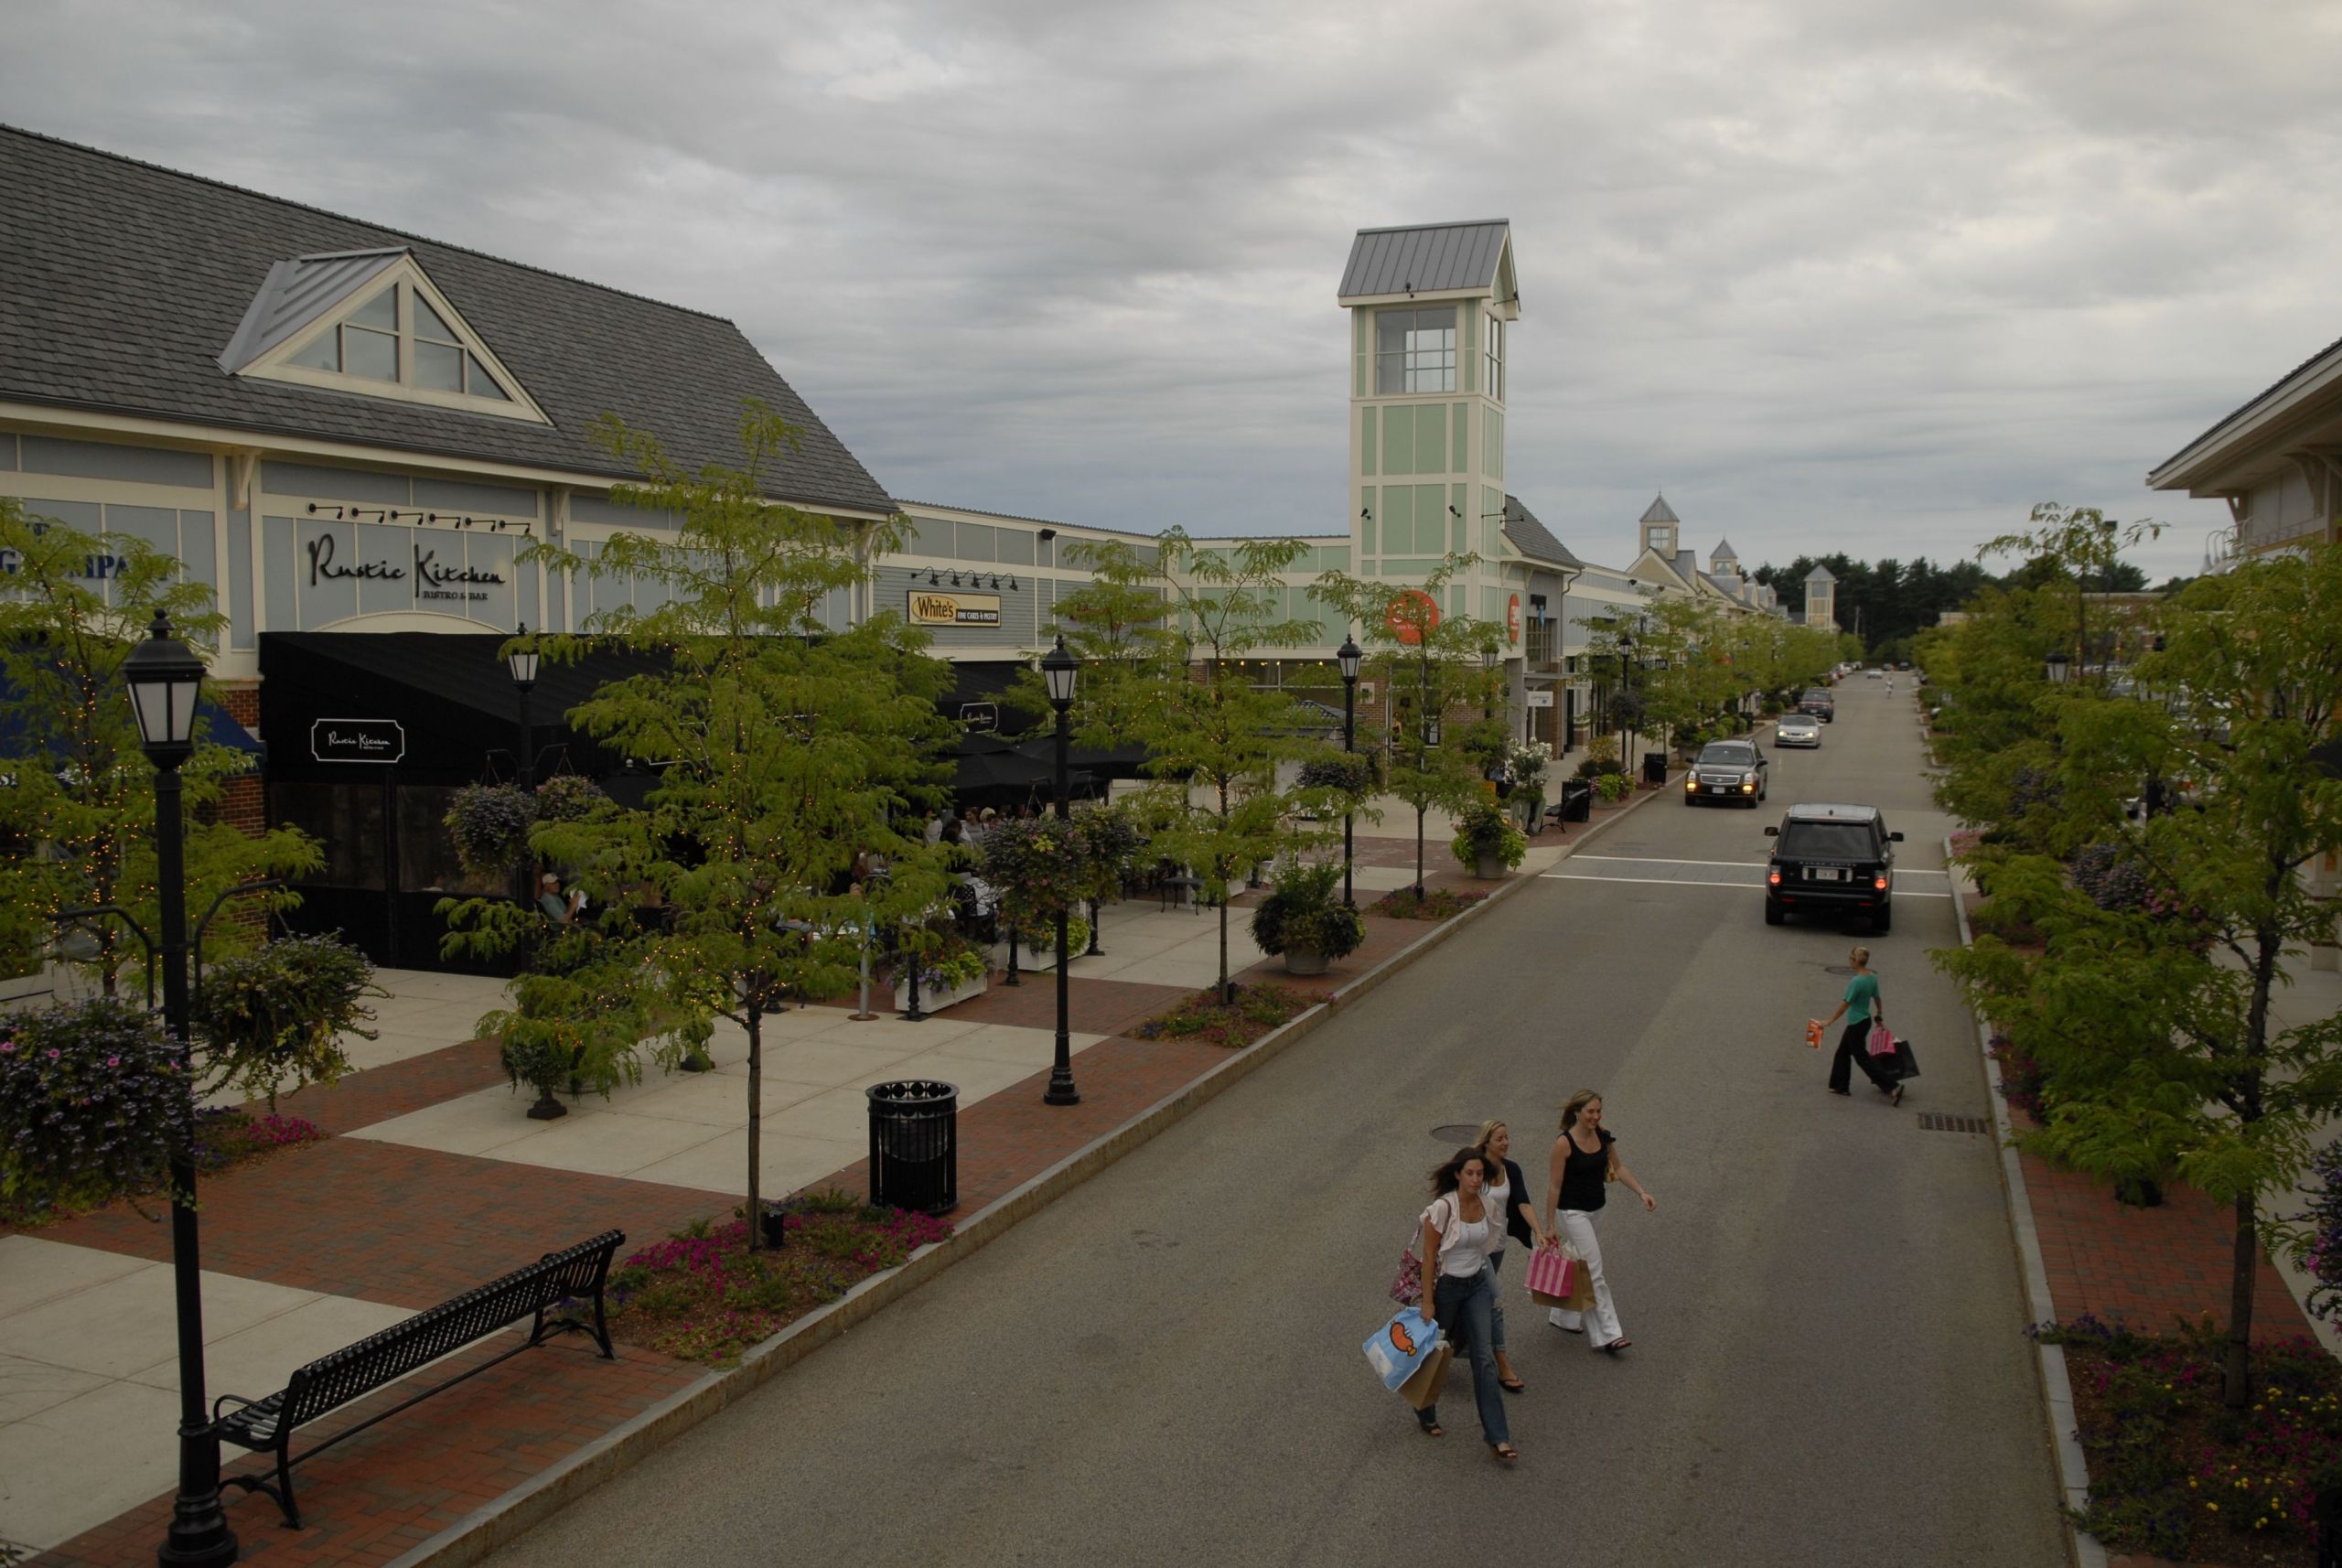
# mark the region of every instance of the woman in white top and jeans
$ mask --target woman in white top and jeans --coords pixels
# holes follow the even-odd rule
[[[1519,1455],[1510,1443],[1493,1348],[1494,1277],[1487,1262],[1491,1234],[1502,1239],[1504,1217],[1490,1212],[1482,1197],[1486,1166],[1479,1150],[1466,1147],[1430,1174],[1434,1200],[1422,1214],[1418,1255],[1423,1262],[1428,1304],[1444,1334],[1470,1357],[1477,1408],[1485,1440],[1499,1459],[1510,1462]],[[1417,1413],[1427,1434],[1443,1435],[1434,1403]]]

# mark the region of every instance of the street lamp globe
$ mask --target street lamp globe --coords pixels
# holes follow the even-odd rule
[[[1080,660],[1068,650],[1062,634],[1057,638],[1054,648],[1039,661],[1049,700],[1058,708],[1064,709],[1073,703],[1077,688]]]
[[[1342,679],[1347,682],[1355,682],[1359,677],[1362,658],[1362,651],[1350,636],[1346,635],[1344,642],[1337,651],[1337,659]]]
[[[173,634],[166,613],[158,608],[150,623],[148,639],[135,646],[123,666],[144,751],[157,766],[182,761],[191,753],[196,704],[205,668],[200,659]]]
[[[517,686],[524,692],[533,685],[537,678],[540,655],[523,620],[518,627],[519,641],[507,657],[511,677]]]
[[[2069,670],[2069,659],[2061,650],[2051,653],[2047,657],[2046,667],[2047,679],[2052,685],[2061,685],[2066,682]]]

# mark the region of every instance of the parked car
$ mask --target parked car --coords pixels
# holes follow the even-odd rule
[[[1904,838],[1900,832],[1888,831],[1878,808],[1864,805],[1810,803],[1791,806],[1779,824],[1765,829],[1776,841],[1767,870],[1765,917],[1767,925],[1781,925],[1790,914],[1861,913],[1868,916],[1873,931],[1883,934],[1891,929],[1895,844]]]
[[[1741,739],[1713,742],[1703,747],[1685,775],[1685,804],[1697,805],[1709,800],[1724,800],[1754,807],[1767,796],[1768,762],[1752,740]]]
[[[1798,704],[1798,711],[1813,716],[1824,723],[1834,723],[1834,696],[1826,687],[1808,688],[1802,694]]]
[[[1800,712],[1783,715],[1777,723],[1774,736],[1776,746],[1818,747],[1822,744],[1821,721],[1810,714]]]

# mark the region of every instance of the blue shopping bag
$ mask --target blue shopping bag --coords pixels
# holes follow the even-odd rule
[[[1395,1391],[1436,1351],[1442,1340],[1438,1325],[1412,1305],[1399,1312],[1363,1343],[1363,1352],[1390,1391]]]

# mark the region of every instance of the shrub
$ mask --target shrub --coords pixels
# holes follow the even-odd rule
[[[2119,845],[2098,843],[2086,845],[2074,855],[2068,867],[2074,886],[2103,910],[2113,911],[2144,909],[2154,890],[2145,869],[2126,856]]]
[[[1470,868],[1483,857],[1495,858],[1507,867],[1517,867],[1525,856],[1528,840],[1509,815],[1491,803],[1474,803],[1460,818],[1450,849],[1459,863]]]
[[[1630,777],[1622,772],[1613,771],[1602,774],[1594,780],[1595,791],[1606,802],[1616,804],[1633,792],[1634,786]]]
[[[1377,781],[1373,755],[1367,753],[1348,752],[1331,754],[1312,758],[1298,768],[1296,782],[1303,789],[1331,790],[1356,800],[1372,792]]]
[[[1312,865],[1294,860],[1278,870],[1273,890],[1254,910],[1250,922],[1251,935],[1264,953],[1280,954],[1295,949],[1320,953],[1331,961],[1346,957],[1364,943],[1363,918],[1335,897],[1342,868],[1337,864]]]
[[[527,834],[536,814],[536,801],[531,795],[511,785],[482,783],[467,786],[457,791],[444,820],[460,865],[471,874],[493,875],[506,872],[520,865],[527,853]]]
[[[1483,900],[1487,895],[1477,892],[1457,892],[1445,889],[1431,889],[1419,896],[1413,887],[1405,887],[1386,894],[1370,907],[1372,912],[1389,918],[1435,921],[1447,918]]]
[[[1587,757],[1577,765],[1575,775],[1579,780],[1598,780],[1603,777],[1623,774],[1623,765],[1614,757]]]
[[[2016,1046],[2006,1034],[1996,1032],[1991,1037],[1989,1053],[2001,1069],[2000,1090],[2004,1100],[2013,1109],[2021,1111],[2037,1124],[2047,1124],[2047,1071],[2031,1053]]]
[[[2311,1314],[2329,1322],[2342,1317],[2342,1144],[2331,1144],[2312,1162],[2311,1205],[2305,1218],[2310,1228],[2301,1252],[2301,1262],[2314,1282],[2308,1301]]]
[[[1040,927],[1022,934],[1028,952],[1036,957],[1053,955],[1056,944],[1053,916]],[[1090,922],[1080,915],[1069,913],[1067,919],[1067,946],[1069,956],[1079,956],[1088,945],[1090,934]]]
[[[1221,1002],[1216,990],[1197,993],[1173,1008],[1140,1023],[1130,1033],[1135,1038],[1196,1038],[1212,1044],[1242,1048],[1316,1004],[1312,997],[1290,987],[1272,984],[1239,986],[1234,1002]]]
[[[389,994],[374,982],[374,967],[362,952],[333,935],[281,938],[254,951],[207,966],[192,1010],[192,1029],[205,1053],[205,1093],[231,1086],[247,1098],[266,1098],[273,1106],[284,1084],[332,1083],[350,1068],[340,1040],[344,1033],[376,1038],[367,1025],[375,1015],[364,999]]]
[[[92,1205],[167,1185],[170,1150],[193,1133],[193,1096],[176,1045],[144,1008],[122,997],[100,997],[0,1018],[0,1197],[31,1208]]]

